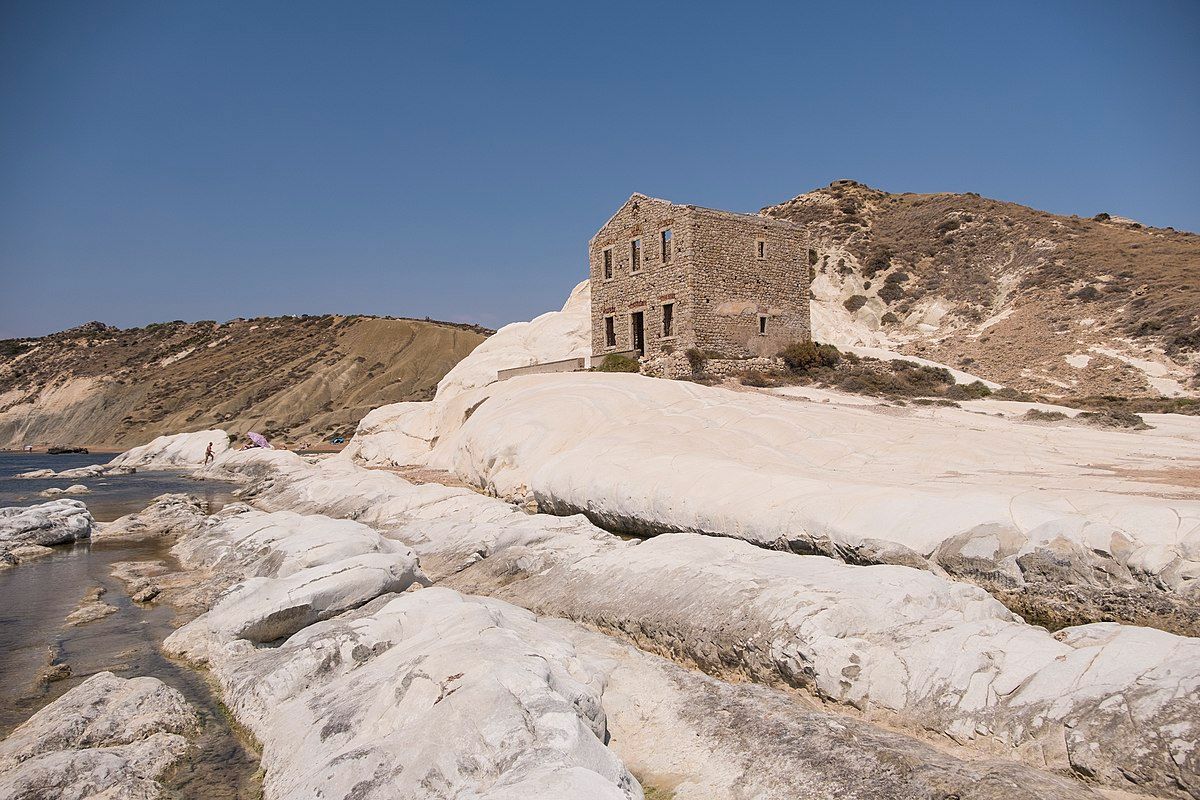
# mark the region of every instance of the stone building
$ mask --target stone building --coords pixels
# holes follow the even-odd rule
[[[810,339],[809,302],[810,271],[807,242],[802,228],[792,222],[754,214],[741,214],[670,202],[635,193],[605,224],[589,243],[593,358],[616,352],[635,351],[648,358],[695,348],[717,357],[738,358],[774,355],[788,343]]]

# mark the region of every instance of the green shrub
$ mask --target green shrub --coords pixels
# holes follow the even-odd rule
[[[779,376],[770,374],[759,370],[750,369],[742,372],[739,376],[739,380],[742,385],[757,387],[772,387],[781,385],[782,382]]]
[[[1030,395],[1010,387],[1002,387],[993,392],[993,398],[1002,400],[1031,402],[1035,399]]]
[[[862,295],[854,295],[843,301],[843,305],[849,312],[853,313],[862,308],[867,303],[867,298]]]
[[[863,267],[863,271],[867,278],[873,277],[876,273],[884,271],[890,268],[892,255],[891,251],[885,246],[876,248],[869,254]]]
[[[818,344],[808,340],[791,344],[784,348],[779,354],[787,366],[792,372],[801,373],[820,368],[830,369],[837,366],[841,359],[841,354],[834,345]]]
[[[1096,412],[1082,412],[1077,415],[1076,419],[1098,427],[1127,428],[1142,430],[1150,429],[1151,426],[1147,425],[1140,415],[1128,411],[1116,409],[1110,409]]]
[[[887,303],[894,303],[904,297],[904,289],[897,283],[889,282],[885,282],[884,286],[879,289],[878,296]]]
[[[599,366],[594,369],[600,372],[616,372],[635,373],[640,371],[639,360],[625,356],[616,354],[610,354],[605,356],[603,360]]]
[[[1102,212],[1097,214],[1093,217],[1093,220],[1099,222],[1106,222],[1111,219],[1111,215],[1106,212]]]
[[[685,355],[694,374],[699,373],[703,371],[708,359],[707,355],[702,351],[696,348],[691,348],[685,351]]]
[[[881,321],[884,324],[897,324],[901,321],[895,313],[891,312],[887,312],[882,316]]]
[[[1045,411],[1031,407],[1021,418],[1028,421],[1049,422],[1053,422],[1068,419],[1068,415],[1064,413],[1055,411]]]
[[[979,399],[990,396],[992,393],[990,388],[985,384],[977,380],[969,384],[955,384],[949,387],[945,392],[945,396],[953,400],[960,400]]]

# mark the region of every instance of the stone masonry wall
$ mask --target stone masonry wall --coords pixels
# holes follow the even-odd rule
[[[633,349],[630,314],[636,310],[644,313],[646,354],[661,352],[666,345],[682,351],[694,346],[688,280],[691,245],[687,221],[687,209],[661,200],[642,197],[627,202],[589,244],[589,257],[592,300],[592,352],[594,356]],[[632,272],[630,244],[634,238],[642,239],[642,266],[637,273]],[[663,303],[673,303],[673,337],[663,337]],[[616,336],[615,347],[605,347],[605,316],[613,316]],[[660,235],[665,228],[673,231],[669,260],[663,262]],[[613,278],[605,280],[603,271],[604,251],[610,247],[613,255]]]
[[[633,348],[631,314],[639,310],[644,314],[645,356],[651,358],[670,350],[681,352],[693,347],[725,357],[773,356],[788,343],[809,338],[809,275],[806,238],[801,228],[787,221],[680,205],[635,194],[594,237],[589,246],[593,356]],[[663,336],[663,303],[673,303],[673,336]],[[632,271],[630,242],[637,237],[641,239],[641,270]],[[663,261],[660,233],[666,228],[672,231],[670,258]],[[609,348],[605,341],[605,317],[613,317],[616,342]],[[604,278],[604,252],[612,249],[612,278]],[[760,334],[760,316],[766,319],[766,334]]]
[[[810,339],[809,302],[810,273],[807,259],[807,245],[804,233],[791,225],[777,226],[768,217],[757,220],[698,209],[693,236],[693,247],[697,255],[693,268],[696,347],[728,357],[773,356],[789,343]],[[760,317],[766,318],[766,334],[760,334]],[[758,256],[758,242],[762,242],[763,258]]]

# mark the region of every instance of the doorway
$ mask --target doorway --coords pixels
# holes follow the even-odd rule
[[[644,334],[644,312],[639,311],[631,314],[632,347],[640,355],[645,355]]]

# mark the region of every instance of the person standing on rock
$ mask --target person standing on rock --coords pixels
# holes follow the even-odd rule
[[[209,442],[205,453],[204,460],[204,466],[216,459],[213,453],[213,443]]]

